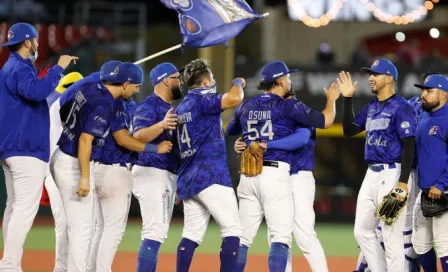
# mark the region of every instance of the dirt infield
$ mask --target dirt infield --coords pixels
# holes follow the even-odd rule
[[[50,272],[54,264],[54,251],[31,251],[29,250],[24,252],[23,265],[22,269],[26,272]],[[190,272],[219,271],[219,255],[195,254]],[[136,271],[136,253],[118,253],[115,259],[113,267],[113,272],[123,272]],[[330,269],[329,270],[333,272],[344,272],[353,271],[357,259],[348,257],[344,258],[328,257]],[[268,272],[267,265],[267,256],[260,255],[250,256],[245,272]],[[175,272],[176,254],[162,254],[159,259],[157,272]],[[303,257],[294,257],[293,262],[293,271],[302,272],[306,272],[311,271]]]

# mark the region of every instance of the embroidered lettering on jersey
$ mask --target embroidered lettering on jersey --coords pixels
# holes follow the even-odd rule
[[[187,112],[185,113],[184,113],[178,116],[178,124],[182,124],[190,122],[192,122],[192,117],[191,112]]]
[[[383,140],[381,135],[377,138],[374,137],[374,135],[371,135],[367,140],[367,144],[371,146],[375,146],[386,147],[388,146],[388,144],[386,140]]]
[[[82,107],[87,101],[81,91],[78,91],[75,95],[75,99],[79,106]]]
[[[269,110],[267,111],[249,111],[248,118],[250,120],[271,120],[271,111]]]
[[[372,120],[372,118],[367,118],[366,126],[366,130],[369,131],[380,130],[384,130],[388,128],[390,123],[390,119],[388,118],[383,118]]]

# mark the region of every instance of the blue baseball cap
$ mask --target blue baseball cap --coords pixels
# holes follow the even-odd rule
[[[131,83],[132,84],[142,84],[143,82],[143,72],[141,68],[137,65],[132,63],[126,62],[124,62],[115,68],[113,72],[108,74],[103,74],[103,79],[114,84],[121,84],[127,82]]]
[[[392,76],[395,81],[398,79],[398,73],[397,69],[394,64],[390,61],[386,59],[379,59],[374,62],[370,68],[368,67],[364,67],[361,69],[363,72],[367,72],[369,73],[385,75]]]
[[[426,77],[423,83],[424,84],[414,84],[415,87],[422,89],[439,89],[448,92],[448,78],[440,74],[431,74]]]
[[[15,23],[9,28],[8,33],[8,41],[5,43],[1,45],[4,46],[8,46],[19,43],[24,41],[29,40],[36,38],[38,36],[36,28],[33,26],[27,23]]]
[[[158,65],[153,68],[150,72],[150,79],[153,85],[154,86],[158,85],[163,79],[177,72],[178,72],[178,70],[172,63],[166,62]]]
[[[120,61],[115,60],[111,60],[111,61],[106,62],[101,66],[100,71],[100,79],[103,80],[105,75],[113,74],[115,70],[122,62]]]
[[[289,70],[287,66],[284,62],[280,61],[274,61],[267,64],[262,68],[261,75],[261,81],[266,82],[268,82],[291,73],[298,71],[298,69],[295,69]]]

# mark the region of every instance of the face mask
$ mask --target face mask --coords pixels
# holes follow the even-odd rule
[[[182,96],[181,88],[179,87],[173,87],[171,90],[173,98],[173,100],[177,100],[181,98]]]
[[[31,53],[29,53],[29,59],[32,61],[30,62],[35,62],[38,57],[38,51],[34,49],[34,47],[32,44],[32,48],[34,52],[34,55],[31,55]]]

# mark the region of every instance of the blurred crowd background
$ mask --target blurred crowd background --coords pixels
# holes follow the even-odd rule
[[[372,97],[368,83],[368,76],[360,72],[361,67],[371,65],[376,58],[384,57],[393,61],[398,67],[399,77],[395,91],[407,98],[420,94],[413,84],[421,81],[424,73],[434,70],[448,75],[448,0],[438,0],[247,0],[248,5],[261,14],[269,11],[269,16],[249,25],[244,31],[227,45],[219,45],[212,48],[198,49],[186,47],[158,57],[141,65],[146,75],[143,88],[136,98],[137,103],[153,91],[149,79],[149,70],[158,63],[169,61],[181,68],[191,60],[200,57],[209,59],[221,93],[228,90],[234,76],[243,76],[247,79],[246,99],[258,93],[256,86],[261,68],[266,62],[279,59],[284,61],[292,68],[299,68],[300,72],[292,75],[292,83],[298,91],[296,96],[314,109],[321,110],[325,105],[324,87],[328,87],[341,70],[350,71],[359,84],[355,99],[356,109],[361,109]],[[97,70],[105,60],[114,59],[133,62],[177,44],[181,42],[177,13],[165,7],[157,0],[130,0],[125,2],[117,0],[63,1],[23,0],[0,0],[0,44],[6,40],[9,26],[18,21],[33,23],[39,31],[39,56],[35,64],[37,69],[56,63],[59,55],[64,54],[76,55],[80,58],[76,65],[71,66],[67,72],[77,71],[85,76]],[[353,221],[357,193],[365,173],[366,165],[363,159],[365,137],[344,138],[339,123],[331,129],[318,132],[314,171],[317,187],[315,207],[318,221],[349,222]],[[228,158],[234,185],[238,184],[239,159],[233,150],[234,137],[227,137]],[[0,48],[0,67],[7,60],[9,52],[6,48]],[[140,216],[137,202],[133,201],[130,216]],[[338,113],[337,122],[340,123],[342,102],[337,102]],[[227,112],[222,115],[225,124],[233,112]],[[51,214],[48,208],[42,208],[40,214]],[[2,182],[0,193],[6,198],[6,193]],[[181,207],[175,209],[175,216],[181,216]]]

